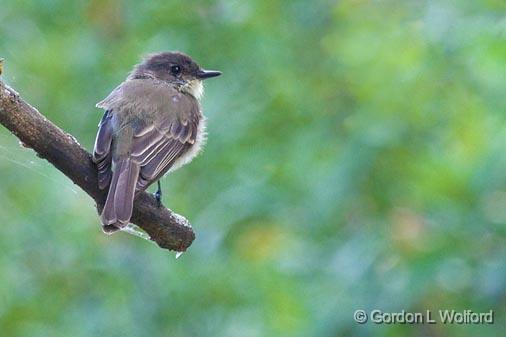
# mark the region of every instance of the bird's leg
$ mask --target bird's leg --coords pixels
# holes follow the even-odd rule
[[[162,206],[162,202],[161,200],[162,196],[161,185],[160,180],[157,181],[157,186],[158,186],[157,190],[154,194],[154,196],[156,199],[158,203],[159,208],[160,207]]]

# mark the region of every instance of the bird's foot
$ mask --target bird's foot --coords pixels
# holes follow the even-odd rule
[[[160,191],[156,191],[153,195],[155,198],[157,202],[159,208],[160,207],[162,206],[161,194]]]
[[[160,181],[157,182],[158,187],[156,192],[153,194],[156,200],[157,201],[158,207],[162,207],[162,193],[160,183]]]

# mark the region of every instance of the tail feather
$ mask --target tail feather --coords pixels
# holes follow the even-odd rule
[[[135,190],[140,168],[138,164],[133,162],[129,159],[124,159],[117,162],[112,177],[106,202],[102,211],[101,218],[104,232],[108,233],[112,233],[126,226],[129,222],[132,214],[133,206],[133,202],[135,194]]]

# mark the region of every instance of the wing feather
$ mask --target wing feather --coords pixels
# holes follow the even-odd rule
[[[95,142],[92,160],[98,167],[98,184],[100,189],[105,189],[109,185],[112,176],[111,165],[111,148],[113,137],[112,114],[112,110],[106,110],[99,124],[99,128]]]
[[[149,132],[139,132],[140,136],[133,137],[131,156],[134,161],[138,162],[141,167],[136,190],[143,190],[158,179],[170,169],[176,160],[184,154],[195,141],[197,136],[198,118],[198,114],[191,121],[185,120],[181,121],[175,117],[169,125],[166,121],[159,124]]]

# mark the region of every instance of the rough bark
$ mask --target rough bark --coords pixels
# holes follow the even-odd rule
[[[47,160],[86,192],[95,202],[100,212],[106,197],[106,191],[98,190],[97,179],[97,170],[91,159],[91,155],[80,145],[72,135],[66,133],[48,120],[33,107],[22,99],[17,92],[0,81],[0,122],[18,138],[25,147],[32,148],[38,156]],[[136,197],[131,222],[139,226],[162,248],[178,251],[185,251],[193,242],[195,235],[188,221],[183,217],[164,207],[159,207],[154,197],[144,191]]]

